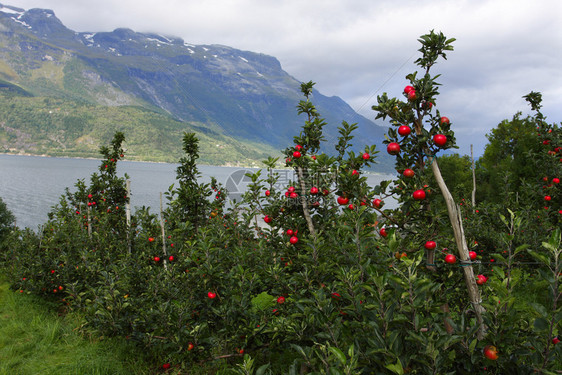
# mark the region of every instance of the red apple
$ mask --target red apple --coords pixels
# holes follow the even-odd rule
[[[551,196],[545,196],[544,199],[546,201],[551,201]]]
[[[354,176],[359,175],[359,172],[358,171],[354,169],[352,172],[353,177]]]
[[[173,257],[175,256],[169,256],[169,261],[172,262],[173,262],[175,258]]]
[[[264,221],[269,224],[270,223],[272,222],[272,218],[267,215],[264,217]]]
[[[277,298],[277,302],[278,304],[282,304],[285,303],[285,297],[281,296]]]
[[[456,256],[452,254],[447,254],[445,257],[445,262],[449,264],[452,264],[456,263]]]
[[[430,250],[434,250],[436,247],[436,242],[434,241],[427,241],[424,246],[426,249]]]
[[[477,275],[476,282],[478,285],[482,285],[486,283],[488,279],[486,276],[479,274],[481,275]]]
[[[270,196],[270,191],[268,190],[265,191],[265,196]]]
[[[160,257],[156,256],[152,259],[156,262],[159,262],[160,261]]]
[[[296,145],[295,148],[296,150],[301,151],[302,150],[302,146],[300,145]]]
[[[209,299],[212,299],[216,298],[216,293],[212,292],[208,292],[208,294],[207,294]]]
[[[294,245],[295,244],[298,242],[298,238],[296,236],[292,236],[289,240],[290,243]]]
[[[385,228],[384,227],[380,229],[379,234],[383,237],[387,237],[388,234],[387,233]]]
[[[424,190],[423,189],[419,189],[413,192],[413,198],[416,200],[422,200],[426,198],[426,194]]]
[[[411,128],[409,126],[405,125],[401,125],[398,129],[398,134],[402,136],[406,136],[410,134],[411,132]]]
[[[405,87],[403,91],[404,93],[404,94],[408,95],[410,91],[411,92],[413,90],[415,90],[414,87],[413,87],[409,85]]]
[[[338,204],[340,205],[344,205],[348,204],[349,200],[349,198],[341,196],[340,195],[337,199]]]
[[[408,100],[411,101],[415,101],[417,99],[417,95],[415,90],[411,90],[407,95]]]
[[[171,367],[170,363],[166,363],[162,365],[162,368],[166,370],[170,368]]]
[[[369,160],[370,159],[370,155],[367,153],[363,153],[362,157],[364,161],[365,160]]]
[[[290,193],[291,193],[295,192],[295,187],[291,186],[286,190]]]
[[[408,178],[410,178],[414,177],[415,173],[413,170],[408,168],[404,170],[403,175]]]
[[[352,204],[351,204],[347,207],[351,210],[355,209],[354,208],[354,205]]]
[[[552,344],[555,345],[559,343],[561,341],[558,336],[555,336],[552,340]]]
[[[148,238],[149,242],[152,242],[156,239],[154,237],[150,237]]]
[[[290,193],[289,197],[292,199],[296,199],[298,196],[299,195],[295,192],[291,192],[293,193]]]
[[[483,351],[485,357],[491,360],[497,360],[498,358],[498,352],[496,347],[492,345],[486,345]]]
[[[450,124],[450,121],[448,117],[443,116],[443,117],[440,118],[440,123],[443,124],[448,124],[446,125]]]
[[[296,159],[301,157],[301,153],[298,151],[294,151],[293,153],[293,157]]]
[[[294,233],[295,232],[291,229],[288,229],[286,232],[287,235],[292,236]]]
[[[560,180],[559,178],[553,178],[552,181],[553,183],[558,184],[559,184]]]
[[[441,147],[443,147],[447,142],[447,138],[445,135],[441,134],[436,134],[433,138],[434,143],[438,146]]]
[[[378,198],[373,200],[373,206],[376,208],[381,208],[384,204],[384,203],[380,198],[379,200]]]
[[[387,145],[387,152],[392,155],[396,155],[400,153],[400,146],[399,144],[395,142],[392,142]]]
[[[316,187],[311,187],[310,192],[310,194],[315,195],[319,193],[319,189]]]
[[[430,101],[424,101],[422,104],[422,108],[427,110],[431,110],[431,109],[433,105],[434,104]]]
[[[469,256],[471,260],[475,260],[477,257],[477,253],[474,251],[469,251]]]

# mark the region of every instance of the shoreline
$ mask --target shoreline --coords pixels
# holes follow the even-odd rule
[[[101,161],[101,158],[85,157],[56,156],[44,154],[16,153],[3,152],[0,155],[33,157],[66,159],[89,160],[96,160]],[[242,165],[228,164],[218,165],[202,163],[198,163],[199,166],[214,167],[234,168],[257,169],[267,169],[264,167],[262,168],[254,166]],[[179,165],[179,162],[174,163],[168,162],[137,160],[131,160],[126,158],[121,160],[122,162],[143,163],[162,164]],[[378,172],[366,170],[362,173],[379,176],[382,175],[388,175],[388,173]],[[286,167],[278,167],[274,170],[291,170],[294,168]]]

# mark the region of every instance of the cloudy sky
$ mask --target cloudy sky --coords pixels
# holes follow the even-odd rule
[[[534,90],[543,93],[543,112],[551,122],[561,123],[562,114],[562,0],[402,0],[398,2],[377,0],[66,0],[3,0],[3,4],[26,8],[51,8],[66,26],[76,31],[110,31],[119,27],[127,27],[140,32],[153,32],[181,37],[187,42],[195,44],[221,44],[274,56],[279,59],[284,70],[301,81],[315,81],[317,89],[323,94],[340,96],[358,112],[371,119],[376,115],[370,108],[376,102],[376,95],[387,92],[392,96],[399,96],[407,83],[404,77],[415,69],[414,61],[419,57],[417,37],[433,29],[457,39],[447,61],[441,61],[433,71],[442,75],[438,82],[443,84],[437,106],[441,113],[451,119],[462,154],[470,154],[470,144],[474,144],[476,154],[480,155],[487,141],[485,135],[503,119],[510,118],[517,112],[531,113],[522,96]]]

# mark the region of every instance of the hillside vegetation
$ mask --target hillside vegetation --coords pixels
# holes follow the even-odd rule
[[[110,141],[115,131],[120,131],[127,134],[127,158],[134,160],[145,160],[165,162],[176,162],[182,155],[181,137],[184,131],[195,132],[200,139],[202,163],[216,165],[233,164],[250,165],[279,152],[270,146],[257,143],[239,141],[196,123],[189,123],[177,121],[166,115],[135,106],[112,107],[56,98],[23,96],[10,90],[0,92],[0,152],[22,152],[42,155],[72,157],[98,157],[99,145]]]

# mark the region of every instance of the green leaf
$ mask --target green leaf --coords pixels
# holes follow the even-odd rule
[[[259,367],[256,371],[255,375],[261,375],[265,374],[265,372],[270,366],[269,362],[268,364],[263,365]]]
[[[403,368],[399,359],[398,359],[396,363],[397,364],[391,364],[384,366],[388,369],[394,373],[399,375],[403,375],[404,373],[404,372]]]
[[[534,322],[534,327],[536,330],[543,331],[549,328],[549,324],[547,320],[543,318],[536,318]]]
[[[338,348],[334,347],[329,347],[329,349],[338,359],[342,364],[343,365],[345,365],[347,361],[347,360],[344,353]]]

